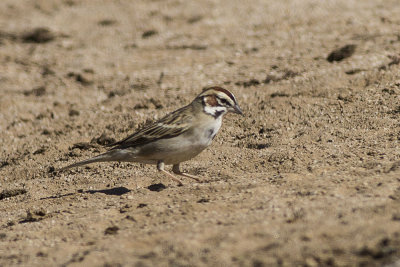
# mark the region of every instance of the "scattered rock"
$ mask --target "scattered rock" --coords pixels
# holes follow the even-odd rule
[[[16,196],[27,193],[28,192],[24,189],[9,189],[11,190],[4,189],[0,194],[0,200],[7,198]]]
[[[280,97],[289,97],[289,95],[285,93],[279,92],[274,92],[276,93],[272,93],[270,96],[271,98]]]
[[[130,221],[135,222],[137,222],[135,218],[133,216],[129,215],[128,214],[125,218]]]
[[[285,70],[281,72],[276,74],[267,74],[267,75],[263,81],[261,81],[261,82],[255,79],[252,79],[247,82],[237,82],[234,84],[239,85],[243,85],[244,87],[260,85],[261,83],[266,84],[268,84],[272,82],[277,82],[295,77],[298,75],[299,75],[299,73],[291,70]]]
[[[41,154],[45,154],[43,153],[47,150],[45,149],[47,148],[44,147],[40,148],[33,152],[33,155]]]
[[[345,95],[339,94],[337,98],[337,99],[342,101],[346,103],[350,103],[354,101],[353,98],[353,96],[351,95]]]
[[[246,54],[255,53],[253,52],[258,52],[259,50],[260,49],[256,47],[252,47],[252,48],[247,49],[243,52]]]
[[[148,109],[149,108],[148,105],[147,105],[143,103],[139,103],[137,104],[132,108],[136,110],[139,109]]]
[[[80,143],[76,143],[69,149],[72,150],[76,148],[82,150],[87,150],[91,148],[92,148],[96,147],[91,143],[85,142],[78,142]]]
[[[44,129],[41,133],[43,135],[50,135],[51,133],[48,129]]]
[[[137,207],[138,208],[142,208],[148,206],[148,204],[143,203],[139,203]]]
[[[312,257],[308,257],[305,259],[304,266],[308,267],[312,267],[316,266],[315,267],[319,266],[319,264],[317,260],[316,260]]]
[[[89,142],[92,143],[97,143],[97,144],[105,146],[110,145],[116,142],[116,139],[112,138],[114,137],[110,137],[105,133],[104,133],[100,135],[102,136],[96,137],[98,138],[94,138]]]
[[[389,169],[385,171],[387,173],[398,170],[400,167],[400,161],[397,161],[393,163]]]
[[[120,228],[116,226],[113,226],[106,228],[104,232],[105,235],[116,235],[119,229]]]
[[[249,87],[253,86],[257,86],[261,84],[259,80],[255,79],[251,79],[248,81],[239,81],[235,83],[235,85],[242,86],[246,88]]]
[[[6,239],[7,235],[7,234],[2,232],[1,234],[0,232],[0,240],[2,241]]]
[[[288,216],[289,218],[285,221],[288,223],[293,223],[299,220],[304,218],[305,216],[305,211],[302,209],[297,209],[299,210],[295,210],[291,212],[293,213]]]
[[[259,130],[259,134],[261,135],[262,134],[269,134],[265,137],[272,137],[270,134],[276,130],[272,128],[261,127]]]
[[[264,81],[263,82],[264,84],[268,84],[272,82],[279,82],[279,81],[295,77],[299,75],[299,73],[291,70],[284,70],[284,71],[275,75],[271,74],[267,74],[267,75]]]
[[[10,165],[8,161],[1,161],[0,164],[0,169],[6,166]]]
[[[93,77],[91,77],[88,75],[81,73],[76,75],[76,81],[82,83],[80,84],[87,86],[85,85],[89,85],[93,83]]]
[[[201,45],[194,44],[190,45],[184,45],[166,46],[166,49],[175,50],[183,50],[187,49],[194,50],[206,50],[208,47],[205,45]]]
[[[38,114],[35,118],[37,120],[41,120],[47,116],[43,113]]]
[[[395,221],[400,221],[400,213],[396,213],[392,214],[392,220]]]
[[[72,254],[71,258],[66,262],[61,265],[65,266],[72,265],[77,265],[72,263],[79,263],[84,261],[86,256],[91,252],[88,250],[83,250],[76,252]],[[103,266],[105,266],[104,264]]]
[[[137,48],[138,48],[138,45],[135,43],[131,43],[124,46],[125,49],[129,49],[134,48],[132,49]]]
[[[141,83],[136,83],[138,84],[134,83],[136,84],[132,84],[130,87],[135,90],[138,91],[143,91],[147,89],[148,89],[149,86],[145,84]]]
[[[76,5],[76,2],[73,0],[64,0],[63,3],[67,6],[72,6]]]
[[[79,111],[74,109],[70,109],[69,112],[69,116],[72,116],[70,117],[75,116],[77,116],[81,113]]]
[[[117,23],[117,21],[112,19],[102,19],[104,20],[100,20],[98,23],[98,25],[103,26],[109,26],[113,25]]]
[[[336,61],[342,61],[342,60],[351,56],[354,54],[356,47],[357,46],[353,44],[349,44],[342,47],[333,51],[328,55],[327,60],[327,61],[331,62]]]
[[[23,42],[32,43],[46,43],[51,41],[55,39],[55,36],[49,29],[40,27],[32,30],[23,34],[22,33],[21,39],[22,37]]]
[[[391,60],[388,64],[384,64],[378,67],[379,70],[385,70],[391,66],[393,65],[397,65],[400,64],[400,55],[388,55],[388,58],[392,59]]]
[[[350,70],[344,72],[347,73],[345,74],[351,75],[364,71],[366,71],[366,69],[362,69],[357,68],[353,69]]]
[[[55,171],[55,167],[53,166],[49,166],[48,171],[48,173],[54,173]]]
[[[259,144],[255,144],[249,143],[251,144],[247,144],[246,147],[250,149],[264,149],[270,147],[270,144],[263,143]]]
[[[18,35],[17,34],[8,32],[0,31],[0,40],[3,39],[7,39],[12,40],[14,41],[18,39]]]
[[[26,96],[34,95],[35,96],[39,96],[37,97],[45,95],[46,91],[46,88],[44,86],[40,86],[38,87],[37,87],[31,90],[24,91],[23,95],[24,94]]]
[[[21,223],[36,222],[44,219],[46,216],[47,215],[45,210],[44,209],[40,209],[33,212],[32,213],[29,209],[27,212],[27,214],[25,218],[18,222]]]
[[[256,267],[262,267],[266,266],[265,262],[263,260],[259,259],[253,259],[251,265],[251,266]]]
[[[388,56],[392,61],[388,63],[388,66],[396,65],[400,64],[400,55],[390,55]]]
[[[117,90],[113,90],[108,93],[108,98],[111,98],[117,96],[122,96],[126,95],[129,91],[124,89],[121,89]]]
[[[210,199],[206,198],[202,198],[198,200],[197,199],[197,203],[206,203],[210,202]]]
[[[147,187],[150,191],[154,191],[159,192],[167,188],[166,187],[164,184],[160,183],[157,184],[153,184]]]
[[[307,234],[303,234],[300,238],[300,240],[305,241],[306,242],[311,241],[311,236]]]
[[[49,255],[47,253],[40,251],[38,252],[37,252],[36,256],[39,257],[46,257]]]
[[[188,19],[187,18],[187,22],[190,24],[193,24],[197,22],[198,22],[203,19],[203,16],[199,15],[194,15],[196,16],[193,16]]]
[[[271,82],[278,81],[281,80],[274,75],[272,75],[268,74],[263,82],[265,84],[269,84]]]
[[[85,86],[87,86],[93,84],[93,72],[87,71],[80,73],[69,72],[66,77],[75,78],[75,80]]]
[[[120,208],[120,213],[125,213],[133,206],[129,204],[127,204],[125,205],[124,206]]]
[[[149,98],[151,99],[149,100],[151,104],[152,103],[155,107],[157,109],[162,109],[163,107],[163,106],[159,100],[153,98]]]
[[[400,114],[400,106],[397,106],[397,107],[390,111],[388,111],[388,114]]]
[[[44,66],[41,73],[43,77],[44,76],[53,75],[56,73],[48,66]]]
[[[393,246],[390,245],[390,240],[387,238],[383,238],[382,240],[375,245],[370,246],[366,245],[365,245],[357,251],[357,254],[361,256],[366,256],[370,257],[374,259],[381,259],[385,257],[387,257],[397,252],[397,249]]]
[[[395,95],[396,94],[395,90],[386,88],[382,89],[383,94],[384,93],[387,93],[391,95]]]
[[[155,30],[148,30],[142,33],[142,38],[145,39],[150,37],[154,35],[156,35],[159,33]]]
[[[146,259],[152,259],[157,257],[157,254],[155,252],[151,251],[150,252],[142,254],[143,255],[137,255],[141,258]]]

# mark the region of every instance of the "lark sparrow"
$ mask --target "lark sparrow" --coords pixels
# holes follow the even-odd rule
[[[122,140],[111,145],[113,148],[106,152],[97,156],[65,167],[59,170],[63,170],[96,162],[116,161],[123,162],[136,162],[148,164],[156,164],[158,170],[164,173],[177,182],[182,186],[182,182],[172,174],[164,170],[164,165],[173,165],[172,169],[173,173],[198,180],[197,177],[184,173],[180,171],[179,164],[194,157],[210,145],[213,139],[221,127],[223,115],[229,112],[243,114],[233,94],[224,88],[218,87],[210,87],[197,96],[190,104],[168,114],[159,120],[148,125]]]

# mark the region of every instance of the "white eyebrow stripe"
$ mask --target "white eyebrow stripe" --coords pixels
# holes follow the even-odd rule
[[[216,97],[216,101],[217,99],[218,104],[222,106],[223,105],[219,97]]]

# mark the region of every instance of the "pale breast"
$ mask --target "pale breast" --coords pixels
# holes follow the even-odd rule
[[[207,144],[207,147],[210,144],[215,137],[219,130],[221,126],[222,122],[222,117],[217,118],[219,119],[213,120],[213,123],[209,123],[203,127],[199,128],[201,129],[201,133],[199,133],[199,138],[204,140],[202,141]]]
[[[216,120],[208,121],[202,125],[198,125],[186,133],[173,138],[163,139],[157,141],[143,146],[139,148],[139,152],[137,155],[141,160],[154,161],[163,160],[165,164],[175,164],[189,160],[196,156],[209,146],[219,130],[221,126],[222,119],[218,119]]]

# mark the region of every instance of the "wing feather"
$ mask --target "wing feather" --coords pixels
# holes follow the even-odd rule
[[[193,120],[193,116],[190,115],[190,112],[187,112],[190,106],[186,106],[169,114],[157,121],[145,126],[133,134],[120,141],[110,145],[114,148],[111,149],[122,149],[130,147],[134,147],[147,144],[154,141],[162,139],[166,139],[175,137],[189,130],[191,124]]]

